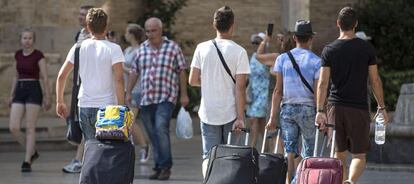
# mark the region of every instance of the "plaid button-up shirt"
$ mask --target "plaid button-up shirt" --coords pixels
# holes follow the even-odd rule
[[[152,48],[147,40],[140,47],[135,58],[135,60],[132,65],[132,71],[139,75],[139,84],[142,90],[141,93],[141,100],[140,105],[144,106],[152,104],[158,104],[167,101],[176,104],[179,88],[179,73],[187,67],[183,53],[177,43],[164,37],[163,42],[159,50]]]

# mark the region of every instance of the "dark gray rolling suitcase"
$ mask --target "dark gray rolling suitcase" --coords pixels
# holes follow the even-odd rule
[[[283,154],[278,154],[277,152],[279,147],[278,144],[280,136],[280,129],[277,130],[277,136],[276,141],[275,148],[273,153],[264,153],[265,149],[266,140],[273,138],[267,136],[267,129],[265,129],[261,153],[259,156],[259,173],[258,184],[285,184],[286,179],[287,167],[287,161]]]
[[[85,145],[83,164],[80,176],[80,184],[133,184],[134,174],[135,154],[134,147],[129,140],[128,142],[122,141],[105,141],[92,139],[87,141]]]
[[[242,130],[246,133],[245,146],[230,145],[232,134],[232,132],[229,133],[228,138],[227,144],[223,145],[217,145],[213,147],[210,151],[208,165],[205,177],[203,183],[206,184],[256,184],[258,179],[258,153],[256,149],[248,146],[248,142],[249,132],[246,128]]]

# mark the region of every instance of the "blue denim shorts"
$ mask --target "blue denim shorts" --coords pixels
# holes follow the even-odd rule
[[[284,140],[285,152],[299,154],[299,136],[302,136],[302,150],[301,154],[303,158],[307,157],[312,156],[314,148],[315,132],[315,119],[316,111],[315,107],[306,105],[298,104],[284,104],[281,109],[280,116],[280,122]]]
[[[140,108],[140,104],[142,97],[141,99],[141,94],[139,93],[132,93],[131,96],[132,97],[131,102],[131,106],[136,108]]]

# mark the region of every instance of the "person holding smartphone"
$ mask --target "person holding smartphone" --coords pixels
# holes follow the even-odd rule
[[[256,53],[253,53],[250,59],[250,63],[249,64],[251,72],[249,78],[249,83],[246,93],[248,101],[248,104],[246,113],[249,118],[250,127],[251,131],[251,146],[255,148],[257,140],[259,134],[264,134],[264,130],[268,106],[269,80],[270,75],[269,70],[267,66],[259,62],[256,58]],[[263,41],[265,37],[265,33],[260,32],[251,36],[251,42],[256,48]]]

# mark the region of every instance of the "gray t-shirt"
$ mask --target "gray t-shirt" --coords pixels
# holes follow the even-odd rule
[[[132,69],[131,68],[137,54],[139,47],[135,48],[129,47],[125,49],[124,52],[125,61],[124,66],[128,71]],[[132,91],[132,93],[139,93],[140,91],[140,85],[137,80],[137,82],[134,87]],[[128,79],[129,73],[124,72],[125,89],[126,87],[127,89]]]

